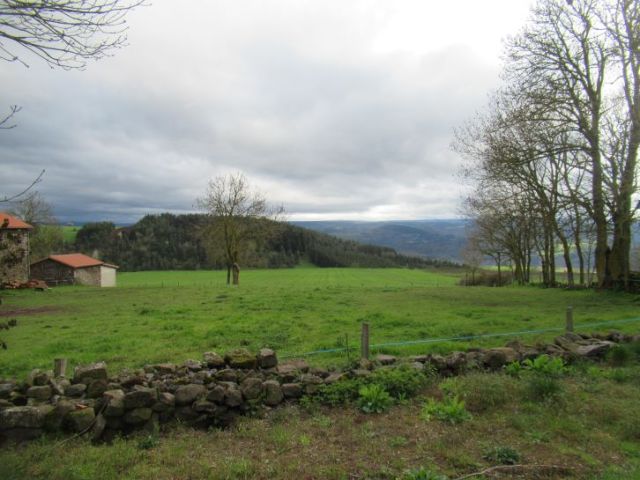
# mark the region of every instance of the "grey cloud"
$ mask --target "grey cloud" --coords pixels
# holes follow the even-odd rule
[[[449,150],[452,129],[482,104],[496,80],[497,66],[479,60],[468,45],[449,45],[427,54],[399,53],[373,53],[365,48],[380,19],[371,20],[364,28],[351,30],[350,15],[316,5],[318,24],[302,21],[311,30],[306,40],[304,28],[290,23],[302,13],[291,4],[261,22],[241,15],[236,3],[223,2],[228,11],[212,9],[238,28],[218,26],[201,45],[182,45],[177,34],[170,43],[142,21],[145,11],[137,12],[132,27],[132,46],[113,59],[89,67],[88,72],[51,72],[39,67],[0,73],[2,82],[24,108],[17,119],[19,128],[0,133],[0,154],[7,192],[15,191],[43,167],[48,171],[39,189],[57,208],[58,216],[66,220],[109,219],[131,222],[143,214],[168,210],[178,212],[191,211],[196,198],[204,192],[207,179],[224,172],[241,170],[276,203],[283,203],[290,215],[316,214],[334,218],[348,216],[375,216],[375,211],[396,212],[398,217],[455,216],[459,193],[455,175],[458,159]],[[160,3],[160,14],[150,16],[156,21],[167,21],[168,3]],[[150,37],[134,45],[136,25]],[[260,1],[243,4],[250,11],[264,12]],[[329,34],[330,23],[338,24],[336,39]],[[148,48],[155,38],[159,43],[153,51]]]

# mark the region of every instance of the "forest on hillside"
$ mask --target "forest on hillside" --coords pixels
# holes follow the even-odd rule
[[[74,245],[75,250],[118,265],[122,271],[161,270],[189,270],[219,268],[225,268],[225,261],[210,244],[207,234],[208,217],[197,214],[179,215],[164,213],[157,215],[148,215],[132,226],[117,227],[111,222],[88,223],[79,230]],[[335,237],[282,222],[274,222],[269,229],[269,235],[253,239],[242,256],[242,267],[257,268],[284,268],[296,266],[302,262],[307,262],[319,267],[404,267],[415,268],[456,266],[453,262],[401,255],[391,248],[364,244]]]

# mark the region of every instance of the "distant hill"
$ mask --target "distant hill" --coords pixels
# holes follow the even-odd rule
[[[98,255],[101,259],[120,266],[123,271],[222,268],[224,261],[218,256],[209,256],[207,251],[204,230],[208,220],[204,215],[177,215],[165,213],[157,215],[147,215],[134,225],[119,228],[110,222],[87,223],[77,233],[74,246],[77,250],[90,255]],[[246,251],[242,263],[243,267],[271,268],[292,267],[302,262],[309,262],[320,267],[407,267],[416,268],[452,266],[450,262],[414,255],[401,254],[391,247],[372,245],[372,241],[363,242],[308,229],[288,223],[274,225],[272,237],[260,242],[254,242],[251,251]],[[410,238],[409,231],[403,235]]]
[[[341,238],[367,244],[371,244],[389,247],[404,255],[414,256],[460,262],[460,252],[465,243],[465,230],[468,220],[448,219],[446,220],[387,221],[381,222],[330,221],[303,221],[291,223],[307,229],[318,231]]]

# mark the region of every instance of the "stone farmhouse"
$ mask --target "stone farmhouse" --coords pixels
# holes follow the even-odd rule
[[[70,253],[72,254],[53,255],[38,261],[31,264],[31,278],[44,281],[51,286],[76,284],[103,287],[112,287],[116,286],[116,276],[117,266],[108,264],[99,260],[80,253]]]
[[[0,212],[0,283],[11,282],[26,282],[29,278],[29,233],[33,228],[31,225],[5,212]]]

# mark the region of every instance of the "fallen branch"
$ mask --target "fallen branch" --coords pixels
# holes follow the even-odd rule
[[[464,475],[453,480],[463,480],[474,477],[478,477],[495,473],[524,474],[528,473],[553,474],[560,474],[567,475],[571,473],[572,469],[568,467],[555,465],[503,465],[499,466],[495,466],[487,468],[479,472],[476,472]]]

